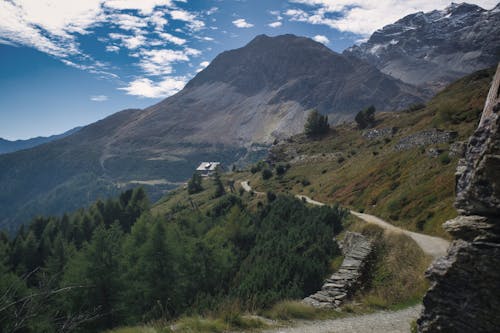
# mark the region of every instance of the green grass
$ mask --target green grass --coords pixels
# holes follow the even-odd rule
[[[291,167],[282,175],[263,180],[260,175],[247,173],[239,176],[249,178],[254,190],[263,192],[272,191],[276,193],[285,192],[308,195],[317,200],[328,203],[338,202],[347,207],[376,215],[406,229],[449,238],[441,226],[443,222],[456,216],[453,206],[454,196],[454,175],[458,159],[448,155],[449,144],[441,144],[423,148],[417,147],[403,151],[394,150],[395,144],[402,138],[420,131],[434,128],[457,132],[457,140],[466,141],[477,125],[479,114],[487,93],[493,71],[485,70],[471,75],[454,83],[440,93],[423,108],[415,111],[377,114],[378,128],[395,127],[399,129],[393,138],[368,140],[362,136],[362,132],[350,124],[337,126],[321,140],[309,140],[303,135],[294,136],[287,143],[274,148],[274,152],[278,159],[275,163],[285,165],[290,163]],[[299,155],[312,156],[331,156],[326,159],[293,163],[293,159]],[[428,157],[425,150],[430,147],[435,147],[445,150],[439,158]]]
[[[264,312],[264,315],[269,318],[277,320],[284,320],[286,321],[299,319],[302,320],[327,319],[338,318],[343,316],[343,313],[332,309],[319,309],[295,300],[286,300],[280,302],[276,304],[269,310]]]

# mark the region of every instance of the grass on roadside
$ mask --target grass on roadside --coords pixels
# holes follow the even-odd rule
[[[424,272],[432,261],[412,239],[404,234],[386,231],[375,225],[371,224],[360,223],[352,226],[351,230],[356,230],[373,239],[375,246],[375,255],[371,267],[367,285],[364,290],[356,295],[355,300],[368,308],[379,309],[400,309],[420,302],[429,286],[424,276]]]

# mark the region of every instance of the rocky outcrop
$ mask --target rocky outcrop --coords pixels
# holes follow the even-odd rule
[[[398,129],[394,127],[385,127],[387,128],[365,130],[362,134],[363,138],[370,140],[391,137],[396,133]]]
[[[469,141],[464,159],[460,160],[457,170],[456,200],[455,205],[459,213],[458,217],[445,223],[444,228],[456,239],[449,248],[447,255],[435,261],[426,273],[432,284],[424,299],[424,309],[418,323],[418,332],[498,332],[500,327],[500,235],[500,66],[499,65],[488,96],[478,128]]]
[[[452,132],[442,131],[435,129],[431,129],[433,130],[428,130],[419,132],[408,136],[403,138],[395,145],[395,149],[398,151],[406,150],[421,146],[425,146],[429,145],[434,144],[446,143],[451,141],[457,137],[457,132]]]
[[[325,282],[321,290],[303,300],[304,303],[320,308],[336,308],[357,289],[361,285],[362,279],[366,270],[368,259],[372,251],[372,244],[366,237],[358,233],[348,232],[347,233],[342,244],[342,250],[344,257],[342,264],[338,271],[331,275]]]
[[[466,74],[485,68],[495,66],[498,59],[500,44],[500,4],[491,10],[487,10],[472,4],[460,3],[462,4],[452,4],[444,10],[436,10],[429,12],[419,12],[407,16],[374,32],[367,42],[346,49],[343,54],[355,56],[374,65],[383,72],[403,81],[414,85],[426,87],[436,92],[442,89],[444,85]]]

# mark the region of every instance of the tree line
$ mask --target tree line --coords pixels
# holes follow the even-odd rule
[[[293,197],[280,196],[256,209],[249,209],[237,195],[223,194],[213,200],[211,208],[204,211],[188,207],[161,217],[153,214],[146,194],[140,188],[123,192],[118,198],[97,202],[85,209],[58,217],[38,217],[12,237],[0,233],[0,332],[93,332],[124,325],[132,325],[158,319],[171,319],[183,314],[202,313],[230,301],[237,301],[245,307],[267,307],[282,299],[303,297],[319,288],[328,270],[328,262],[340,252],[332,236],[341,231],[341,222],[345,212],[338,207],[309,207]]]

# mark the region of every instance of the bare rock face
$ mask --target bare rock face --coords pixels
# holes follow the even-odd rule
[[[500,67],[499,64],[488,96],[478,128],[470,139],[466,151],[465,158],[460,161],[457,170],[456,200],[455,205],[460,215],[456,218],[445,223],[444,228],[456,238],[448,250],[447,255],[435,261],[425,274],[433,282],[424,299],[424,310],[418,321],[418,332],[498,332],[500,328],[500,173]]]

